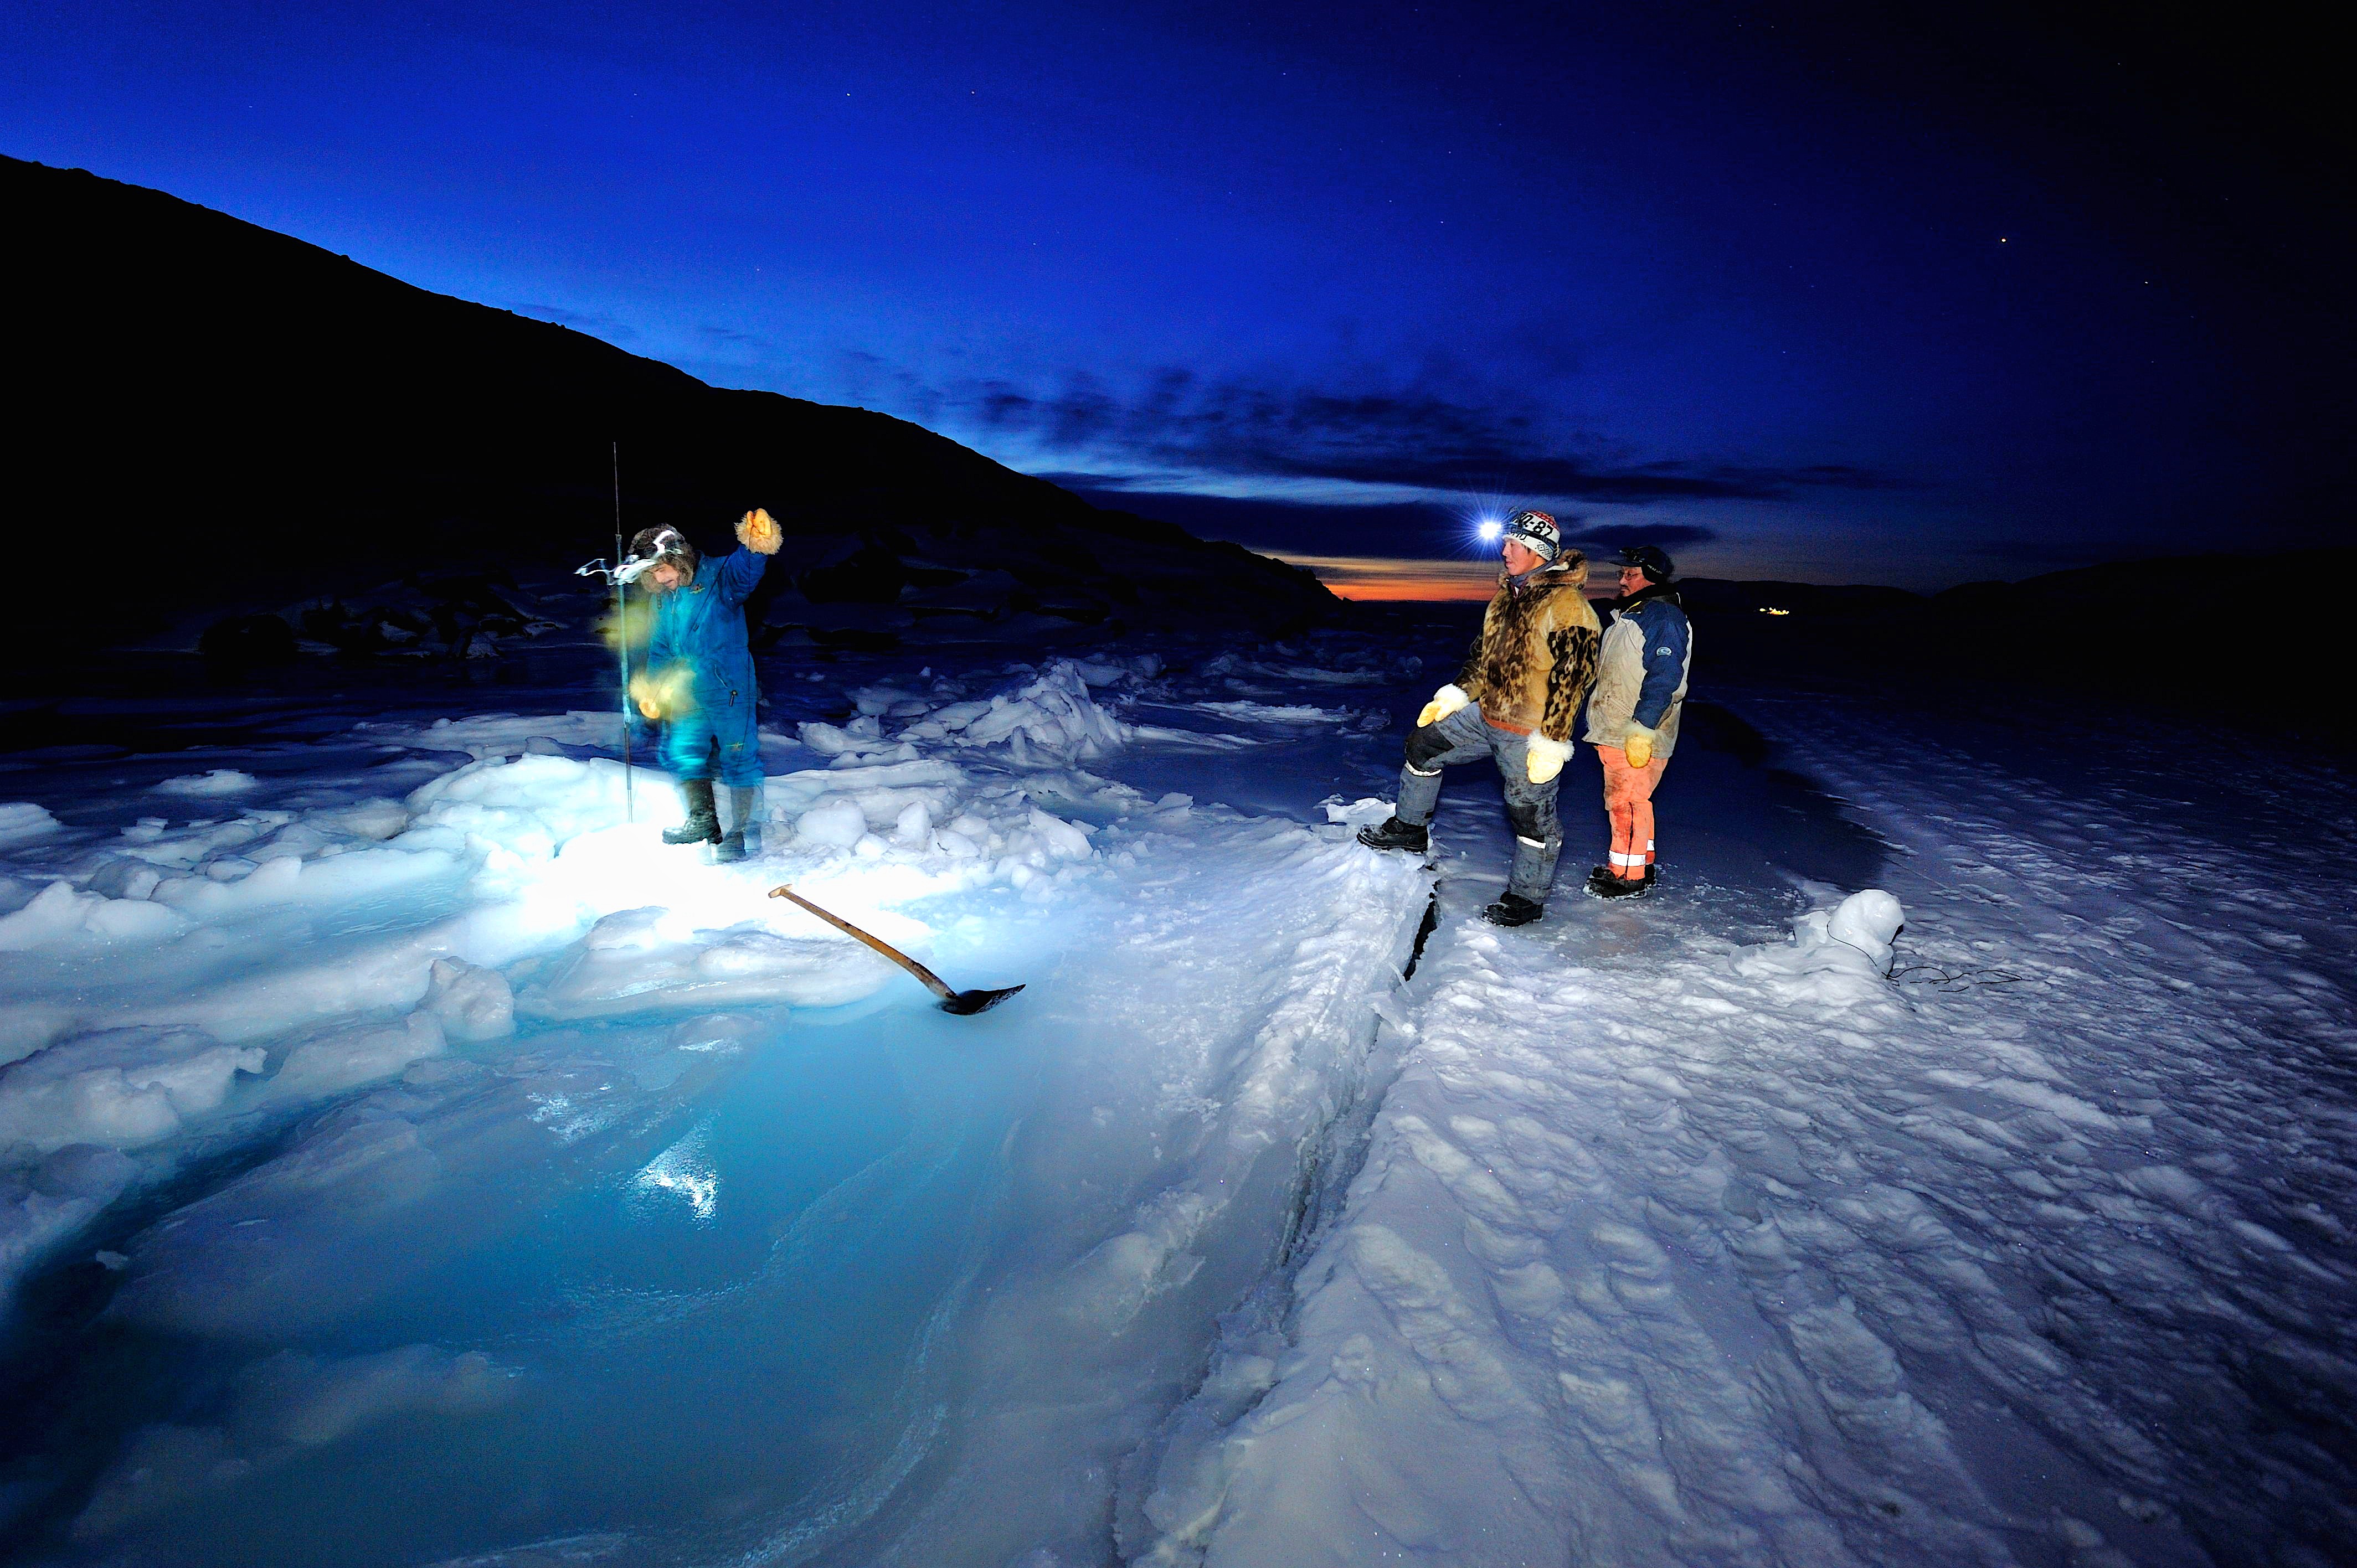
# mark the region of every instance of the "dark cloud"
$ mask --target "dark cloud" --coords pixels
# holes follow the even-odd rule
[[[1591,553],[1644,543],[1668,549],[1711,542],[1721,536],[1717,530],[1700,525],[1648,523],[1641,526],[1621,525],[1595,528],[1566,528],[1564,532],[1566,542]]]
[[[835,351],[834,367],[836,392],[856,405],[886,411],[931,428],[942,424],[945,406],[944,393],[907,369],[866,350],[845,349]]]
[[[1102,507],[1125,510],[1179,525],[1202,537],[1230,540],[1254,549],[1285,553],[1384,556],[1435,560],[1486,554],[1496,547],[1475,542],[1469,519],[1451,508],[1430,503],[1339,504],[1221,497],[1127,489],[1117,479],[1084,473],[1051,473],[1040,475]],[[1641,542],[1674,549],[1716,538],[1713,529],[1688,524],[1583,528],[1577,519],[1566,519],[1566,539],[1590,553]]]
[[[1690,461],[1616,462],[1551,436],[1529,410],[1478,405],[1425,390],[1340,392],[1280,387],[1236,380],[1205,381],[1175,369],[1156,374],[1135,395],[1120,396],[1095,377],[1076,373],[1054,396],[1040,396],[1003,380],[974,382],[952,392],[950,404],[991,432],[1025,435],[1055,450],[1120,456],[1141,463],[1236,477],[1333,480],[1630,504],[1665,499],[1776,499],[1808,488],[1878,488],[1886,481],[1863,468],[1830,464],[1782,467]]]
[[[772,347],[766,338],[734,328],[706,323],[697,328],[698,335],[705,343],[716,349],[745,348],[766,349]]]

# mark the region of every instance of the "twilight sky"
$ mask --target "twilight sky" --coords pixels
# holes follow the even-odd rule
[[[1274,4],[966,5],[338,5],[16,0],[0,17],[0,151],[155,187],[317,243],[423,286],[569,324],[705,378],[896,413],[1099,499],[1379,582],[1422,576],[1405,560],[1464,558],[1474,515],[1543,504],[1598,542],[1652,538],[1696,573],[1932,585],[2173,551],[2345,542],[2350,489],[2349,126],[2320,43],[2265,15],[2226,35],[2173,31],[2139,11],[1895,16],[1878,5],[1495,6]]]

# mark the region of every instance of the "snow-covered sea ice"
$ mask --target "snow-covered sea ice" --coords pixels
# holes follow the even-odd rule
[[[1663,792],[1667,875],[1652,898],[1609,906],[1561,890],[1543,924],[1504,933],[1478,921],[1507,854],[1491,785],[1451,780],[1431,869],[1352,843],[1397,770],[1396,717],[1428,682],[1400,649],[1334,635],[1223,654],[1126,648],[1029,666],[896,665],[796,688],[769,716],[763,856],[726,867],[655,841],[678,807],[642,772],[631,822],[604,711],[307,717],[303,739],[127,759],[135,786],[102,810],[64,794],[0,806],[0,1243],[16,1425],[0,1463],[0,1559],[39,1563],[2324,1563],[2349,1530],[2352,1138],[2346,782],[2291,774],[2237,828],[2303,843],[2303,876],[2265,901],[2236,894],[2236,859],[2131,728],[2111,737],[2108,767],[2014,800],[1992,795],[1978,736],[1904,715],[1755,696],[1741,710],[1769,740],[1804,734],[1822,796],[1697,744]],[[968,985],[1027,984],[1008,1007],[952,1019],[898,969],[767,893],[785,882]],[[1575,852],[1595,784],[1584,757],[1566,776]]]

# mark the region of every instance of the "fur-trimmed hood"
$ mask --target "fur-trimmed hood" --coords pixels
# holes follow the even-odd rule
[[[691,582],[696,577],[702,556],[678,530],[667,526],[654,526],[640,530],[630,542],[630,558],[650,561],[650,565],[668,563],[673,565]],[[649,580],[646,585],[651,588],[655,585]]]
[[[1518,590],[1512,576],[1501,566],[1498,580],[1499,589],[1511,592],[1527,592],[1537,586],[1566,585],[1577,587],[1586,585],[1589,575],[1588,564],[1583,552],[1566,547],[1556,558],[1526,575]]]

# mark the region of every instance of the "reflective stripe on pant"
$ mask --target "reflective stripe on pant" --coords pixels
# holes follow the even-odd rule
[[[1562,844],[1556,800],[1560,776],[1539,785],[1530,782],[1527,770],[1528,737],[1487,725],[1475,706],[1468,706],[1432,725],[1410,733],[1395,813],[1404,823],[1428,825],[1437,808],[1445,767],[1491,757],[1501,777],[1509,821],[1516,838],[1508,890],[1538,904],[1546,901]]]
[[[1596,749],[1603,771],[1603,800],[1611,825],[1610,871],[1625,879],[1641,880],[1654,859],[1654,814],[1651,799],[1665,770],[1667,758],[1655,756],[1643,769],[1631,768],[1622,749],[1599,746]]]

